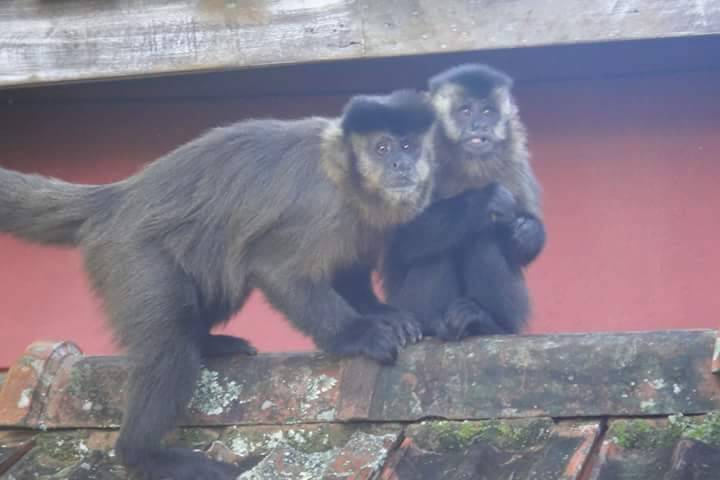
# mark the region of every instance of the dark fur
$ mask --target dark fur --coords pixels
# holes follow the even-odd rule
[[[192,396],[203,356],[234,353],[255,354],[255,349],[244,339],[209,334],[212,327],[224,322],[243,305],[252,288],[261,288],[271,303],[327,352],[345,355],[362,354],[382,362],[393,362],[400,346],[419,339],[420,331],[410,316],[380,304],[374,297],[364,299],[379,308],[369,309],[332,287],[341,271],[352,264],[372,264],[390,226],[413,218],[429,201],[431,174],[414,184],[417,195],[394,202],[383,196],[383,181],[371,181],[359,174],[358,167],[365,153],[352,149],[349,133],[364,130],[347,121],[345,134],[340,127],[341,119],[310,118],[296,121],[253,120],[213,130],[153,163],[134,176],[107,186],[84,186],[0,169],[0,230],[32,241],[79,246],[83,250],[88,274],[103,303],[118,340],[125,346],[135,365],[128,382],[128,403],[116,449],[124,464],[147,479],[230,479],[239,474],[233,466],[212,461],[195,452],[161,448],[161,439],[174,425]],[[385,114],[404,119],[398,110],[433,112],[422,96],[403,93],[400,102],[394,95],[363,101],[363,107],[374,111],[378,125],[387,125]],[[418,164],[432,158],[432,150],[419,152]],[[390,170],[392,159],[386,164],[372,164],[374,169]],[[426,136],[429,125],[424,123],[414,133]],[[356,115],[352,102],[345,116]],[[406,168],[396,175],[410,175],[414,170]]]
[[[466,64],[453,67],[432,77],[428,82],[428,87],[431,95],[437,92],[440,87],[449,83],[459,84],[471,94],[478,97],[485,97],[494,87],[503,86],[511,89],[514,83],[511,77],[506,74],[486,65],[474,64]]]
[[[382,275],[389,304],[412,311],[422,323],[424,334],[455,340],[471,335],[519,333],[530,315],[530,301],[522,269],[537,257],[545,244],[545,231],[541,220],[539,187],[530,166],[525,131],[510,93],[512,81],[507,75],[484,65],[461,65],[435,76],[429,82],[430,93],[436,106],[440,123],[435,143],[438,166],[434,202],[424,213],[408,224],[399,228],[384,257]],[[506,137],[495,137],[490,151],[474,154],[466,149],[453,137],[452,116],[446,109],[448,88],[459,88],[460,104],[472,98],[494,104],[499,113],[498,123],[507,122]],[[449,90],[451,100],[458,92]],[[456,128],[456,137],[462,137]]]
[[[394,93],[391,101],[383,103],[377,102],[377,96],[355,96],[346,107],[342,122],[342,127],[345,132],[366,133],[374,131],[383,131],[402,136],[412,132],[424,131],[428,130],[435,120],[435,116],[432,110],[428,108],[426,104],[418,104],[417,95],[414,91],[401,90]]]

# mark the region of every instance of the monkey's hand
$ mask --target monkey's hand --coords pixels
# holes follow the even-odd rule
[[[402,346],[416,343],[421,340],[423,336],[421,325],[413,315],[407,312],[387,304],[381,304],[382,308],[370,315],[368,319],[390,326],[394,331]]]
[[[409,343],[414,343],[423,337],[419,323],[411,315],[397,310],[392,312],[377,314],[365,315],[360,317],[348,328],[333,340],[328,350],[339,355],[348,356],[362,355],[377,361],[382,364],[390,364],[395,363],[399,349]]]
[[[542,250],[545,244],[546,236],[544,225],[539,219],[530,214],[521,214],[511,222],[506,233],[507,241],[503,243],[506,245],[507,253],[514,262],[521,266],[525,266],[535,260]]]
[[[452,302],[448,309],[445,316],[436,328],[436,335],[441,339],[447,341],[457,341],[470,336],[492,335],[508,333],[503,330],[487,311],[480,307],[476,302],[469,298],[462,297]]]
[[[494,225],[505,225],[511,223],[514,219],[517,208],[517,204],[514,196],[508,189],[496,182],[494,182],[480,189],[471,189],[464,194],[469,210],[473,213],[474,231],[482,231]]]

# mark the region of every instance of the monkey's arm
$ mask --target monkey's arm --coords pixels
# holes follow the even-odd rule
[[[509,191],[497,184],[493,183],[481,189],[473,189],[451,198],[438,201],[433,204],[411,222],[398,228],[389,250],[389,255],[402,263],[409,264],[421,259],[442,254],[458,246],[470,235],[493,227],[494,218],[507,218],[515,208],[515,200]]]
[[[336,291],[355,309],[361,313],[387,313],[393,308],[381,302],[376,296],[372,286],[372,269],[369,265],[359,263],[343,269],[335,274],[333,285]]]
[[[399,348],[408,343],[413,343],[422,337],[420,329],[412,317],[399,311],[383,314],[361,314],[354,310],[330,284],[290,275],[276,277],[262,287],[270,302],[281,311],[302,331],[312,336],[318,347],[327,352],[343,356],[363,355],[385,364],[393,363],[396,359]]]
[[[539,185],[529,163],[525,162],[524,167],[516,172],[515,185],[517,186],[516,197],[518,209],[513,220],[500,228],[502,241],[501,241],[506,258],[515,265],[522,267],[526,266],[536,259],[544,247],[546,239],[546,234],[541,212],[540,199],[541,194]]]

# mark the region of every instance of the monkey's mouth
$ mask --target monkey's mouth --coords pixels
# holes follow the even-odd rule
[[[391,193],[396,194],[406,194],[414,192],[418,187],[418,182],[410,178],[406,177],[402,177],[396,179],[389,184],[386,189]]]
[[[491,143],[491,140],[489,136],[477,136],[473,137],[470,137],[465,143],[472,146],[476,147],[483,146],[487,145]]]
[[[492,139],[488,136],[473,136],[464,141],[463,144],[464,148],[471,152],[476,153],[482,153],[487,151],[491,149],[492,145]]]
[[[388,187],[389,191],[398,193],[409,192],[414,191],[417,187],[417,183],[412,181],[405,182],[396,182]]]

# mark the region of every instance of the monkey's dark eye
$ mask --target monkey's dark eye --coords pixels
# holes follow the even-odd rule
[[[387,154],[390,150],[390,146],[385,143],[381,142],[376,145],[376,150],[378,154],[383,155]]]
[[[410,149],[410,144],[406,142],[402,144],[402,150],[404,150],[406,151]]]
[[[495,112],[495,110],[491,107],[487,106],[482,109],[483,114],[488,115]]]
[[[468,105],[462,105],[459,110],[463,115],[468,116],[471,114],[471,107]]]

